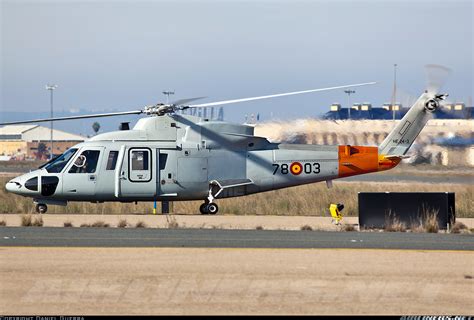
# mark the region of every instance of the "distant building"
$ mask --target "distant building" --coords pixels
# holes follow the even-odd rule
[[[352,109],[357,111],[361,110],[361,104],[359,103],[354,103],[352,107],[351,107]]]
[[[11,125],[0,128],[0,155],[4,159],[12,158],[21,160],[26,159],[40,159],[44,160],[48,159],[51,152],[50,136],[51,132],[50,128],[37,125]],[[53,132],[53,155],[59,155],[72,146],[85,140],[86,138],[82,136],[54,129]]]
[[[180,114],[184,114],[201,117],[205,119],[217,121],[224,121],[224,111],[223,107],[217,107],[217,111],[216,113],[215,107],[199,107],[197,108],[192,108],[179,111]]]
[[[223,107],[219,107],[218,109],[218,113],[217,120],[220,121],[224,121],[224,109]]]
[[[403,108],[402,104],[398,103],[393,104],[386,103],[380,108],[373,108],[371,103],[366,102],[364,103],[355,103],[351,106],[350,117],[353,120],[363,120],[367,119],[382,120],[390,120],[394,118],[397,119],[401,119],[409,109],[407,108]],[[433,116],[437,119],[471,119],[474,107],[468,107],[462,102],[452,104],[448,104],[443,108],[437,110]],[[349,118],[349,112],[347,108],[342,108],[340,104],[334,102],[330,107],[330,111],[326,113],[321,117],[322,119],[341,120],[345,120]]]

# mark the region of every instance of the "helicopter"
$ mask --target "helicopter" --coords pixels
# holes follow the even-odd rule
[[[408,150],[433,113],[447,96],[432,89],[424,91],[403,118],[388,135],[380,146],[288,144],[270,142],[267,138],[254,135],[254,127],[250,125],[208,120],[204,118],[182,114],[180,110],[224,105],[264,99],[371,85],[376,82],[370,82],[340,86],[197,104],[189,103],[204,97],[179,100],[171,103],[160,103],[132,111],[0,123],[6,125],[67,120],[135,114],[148,115],[139,119],[133,129],[124,126],[118,131],[102,133],[74,146],[35,170],[12,179],[6,183],[6,191],[33,199],[38,213],[47,213],[47,205],[66,205],[71,201],[103,202],[174,201],[203,200],[199,210],[201,214],[216,214],[219,209],[215,199],[242,196],[300,185],[326,181],[329,188],[335,179],[387,170],[396,167],[407,154]]]

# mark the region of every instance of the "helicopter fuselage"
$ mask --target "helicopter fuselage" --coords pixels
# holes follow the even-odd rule
[[[348,176],[384,170],[394,167],[399,161],[384,159],[379,155],[377,147],[311,145],[270,143],[266,138],[254,136],[253,126],[205,120],[191,116],[174,114],[140,119],[133,130],[117,131],[98,135],[69,149],[66,153],[37,170],[16,178],[7,183],[7,191],[34,198],[36,203],[55,204],[65,204],[69,201],[88,201],[92,202],[115,201],[127,202],[134,201],[161,201],[200,200],[233,197],[322,181],[327,181]]]

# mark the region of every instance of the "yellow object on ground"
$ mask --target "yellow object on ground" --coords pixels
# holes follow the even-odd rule
[[[340,211],[342,211],[344,207],[344,205],[342,204],[331,204],[329,208],[331,216],[335,220],[336,224],[339,224],[342,219],[342,215]]]

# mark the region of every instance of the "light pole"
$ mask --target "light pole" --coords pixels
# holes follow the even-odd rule
[[[394,64],[394,82],[392,104],[393,121],[395,124],[395,113],[396,95],[396,88],[397,90],[396,84],[396,80],[397,64]]]
[[[173,211],[173,202],[166,201],[162,201],[161,204],[162,204],[161,208],[162,214],[169,214],[171,210],[172,213]],[[172,91],[170,90],[166,91],[166,90],[162,92],[167,97],[166,100],[166,105],[170,104],[169,103],[169,96],[175,94],[174,90]],[[156,208],[156,205],[155,206]],[[156,209],[155,210],[156,212]]]
[[[164,91],[162,92],[165,96],[166,94],[167,99],[166,97],[166,103],[168,106],[169,102],[169,97],[170,95],[174,95],[175,92],[173,91]]]
[[[348,93],[348,118],[350,121],[351,117],[351,110],[350,99],[350,95],[355,93],[355,90],[346,90],[344,91],[347,95]]]
[[[48,84],[47,86],[46,84],[46,89],[50,91],[50,117],[53,118],[53,92],[58,86],[59,85],[52,84]],[[53,157],[54,150],[53,147],[53,121],[51,121],[50,126],[51,129],[50,134],[50,142],[51,146],[50,159],[54,158]]]

